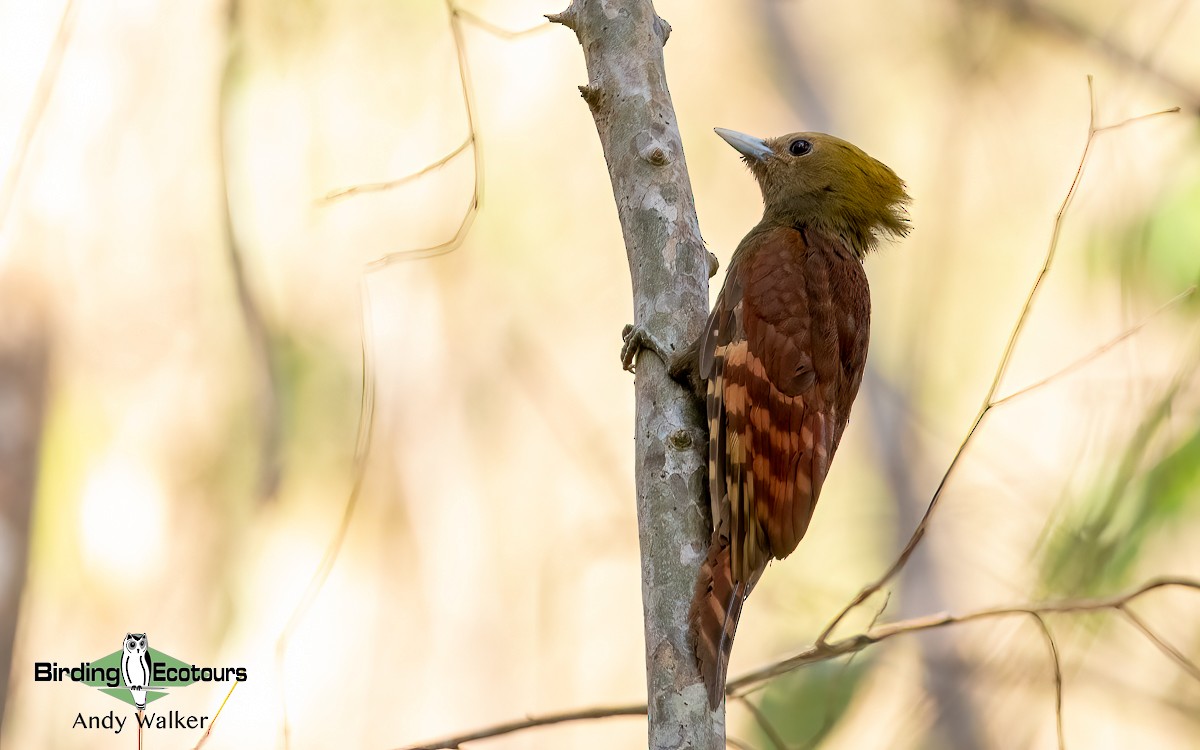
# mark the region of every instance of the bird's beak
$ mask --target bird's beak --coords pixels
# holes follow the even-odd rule
[[[771,147],[762,139],[739,132],[722,128],[714,128],[715,132],[740,153],[748,159],[763,161],[773,154]]]

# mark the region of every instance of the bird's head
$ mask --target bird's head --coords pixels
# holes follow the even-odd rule
[[[717,127],[716,132],[742,155],[760,186],[764,202],[763,223],[775,226],[806,226],[843,237],[860,257],[873,248],[882,235],[903,236],[910,230],[904,205],[910,200],[903,181],[888,167],[852,144],[824,133],[800,132],[769,139],[763,139]]]

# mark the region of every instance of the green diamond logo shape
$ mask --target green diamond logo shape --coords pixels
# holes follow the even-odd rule
[[[145,699],[147,704],[168,695],[167,689],[190,685],[196,681],[190,678],[191,665],[153,648],[149,648],[147,652],[150,659],[153,674],[164,667],[173,669],[163,671],[163,674],[184,675],[184,679],[164,680],[153,680],[147,690]],[[120,687],[109,687],[102,676],[83,682],[134,707],[135,703],[133,696],[122,678]],[[90,663],[92,667],[106,671],[110,668],[115,668],[120,675],[123,651],[118,650]]]

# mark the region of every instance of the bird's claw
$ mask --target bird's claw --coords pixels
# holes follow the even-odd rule
[[[643,349],[649,349],[659,355],[664,362],[668,361],[663,348],[649,333],[644,327],[628,324],[623,328],[622,335],[623,343],[620,354],[623,369],[629,372],[635,372],[635,364],[637,356]]]
[[[628,323],[622,330],[622,338],[623,342],[620,354],[623,370],[630,372],[635,372],[635,362],[637,355],[644,345],[643,339],[645,338],[644,330]]]

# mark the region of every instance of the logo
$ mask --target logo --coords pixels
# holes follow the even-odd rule
[[[147,706],[186,686],[203,682],[244,682],[248,678],[246,667],[201,667],[176,658],[149,646],[148,637],[146,633],[126,633],[120,649],[98,659],[62,667],[58,662],[34,662],[34,678],[36,682],[78,682],[97,689],[127,704],[136,710],[135,718],[140,729],[202,729],[207,727],[210,717],[186,714],[180,711],[147,711]],[[81,711],[74,717],[73,728],[104,729],[120,733],[126,724],[126,717],[110,710],[107,715],[84,715]]]

